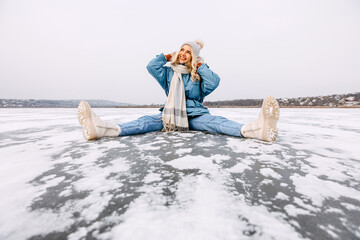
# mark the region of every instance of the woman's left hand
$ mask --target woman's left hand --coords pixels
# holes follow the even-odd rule
[[[198,68],[202,65],[204,61],[202,57],[199,56],[197,59],[197,68]]]

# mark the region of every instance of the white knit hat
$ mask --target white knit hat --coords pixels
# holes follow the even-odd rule
[[[197,58],[199,56],[201,48],[202,49],[204,45],[204,43],[200,40],[195,40],[193,41],[188,41],[183,44],[182,45],[181,47],[185,46],[183,45],[188,45],[192,47],[193,52],[196,56],[193,57]]]

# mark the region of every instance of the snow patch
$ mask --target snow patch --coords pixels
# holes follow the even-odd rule
[[[265,177],[269,177],[271,178],[278,179],[278,180],[282,178],[282,176],[274,171],[273,169],[267,168],[262,168],[261,170],[260,168],[260,173]]]

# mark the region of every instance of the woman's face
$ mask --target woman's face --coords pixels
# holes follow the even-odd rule
[[[179,56],[179,61],[182,65],[183,64],[190,62],[192,58],[191,52],[192,48],[188,45],[184,45],[180,50],[179,53],[178,58]]]

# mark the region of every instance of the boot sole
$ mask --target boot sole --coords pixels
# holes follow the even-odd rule
[[[92,121],[91,114],[91,110],[90,106],[87,102],[83,101],[80,101],[78,108],[78,120],[80,124],[83,128],[82,132],[85,139],[90,140],[95,139],[96,137],[96,130],[94,125]]]
[[[270,96],[269,96],[264,99],[262,106],[263,115],[265,116],[265,121],[266,127],[264,127],[263,131],[262,136],[265,141],[271,142],[275,141],[278,135],[278,130],[276,127],[278,119],[279,121],[280,112],[280,108],[278,102],[274,97]]]

